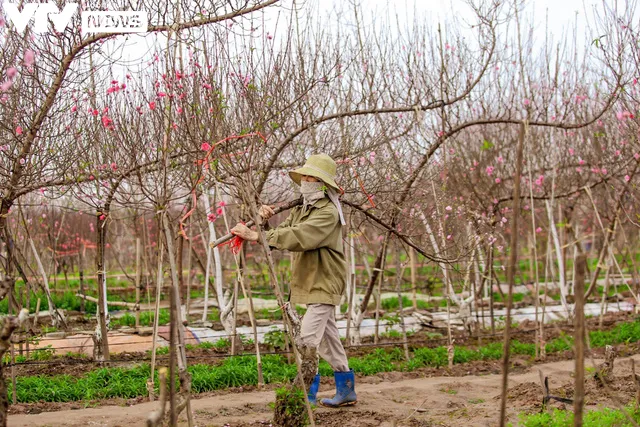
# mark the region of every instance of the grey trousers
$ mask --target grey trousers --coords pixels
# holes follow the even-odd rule
[[[343,372],[349,371],[347,357],[343,346],[340,340],[339,333],[335,319],[335,306],[328,304],[309,304],[302,321],[301,332],[303,343],[311,347],[317,348],[320,357],[327,361],[334,371]]]

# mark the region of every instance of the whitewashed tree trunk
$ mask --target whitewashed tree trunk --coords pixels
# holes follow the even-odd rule
[[[49,311],[52,323],[53,326],[58,327],[60,326],[62,318],[62,314],[56,308],[52,298],[50,290],[47,276],[40,258],[33,241],[30,237],[29,242],[35,259],[39,270],[43,280],[43,286],[49,307]]]
[[[571,311],[568,306],[567,299],[567,287],[565,277],[565,269],[564,260],[562,256],[562,251],[556,226],[554,220],[552,206],[550,202],[547,199],[545,202],[548,214],[549,221],[549,225],[552,236],[559,270],[558,273],[561,302],[568,316],[571,315]]]
[[[487,271],[487,267],[484,255],[484,254],[481,247],[478,251],[478,266],[483,276],[486,276]],[[488,277],[486,282],[483,288],[483,296],[484,300],[489,298],[490,284],[490,277]]]
[[[357,304],[355,304],[356,286],[356,273],[355,254],[354,239],[351,235],[349,239],[350,247],[350,272],[348,280],[348,284],[347,301],[351,300],[352,304],[351,311],[352,309],[352,319],[354,314],[354,309]]]
[[[456,294],[449,279],[449,275],[448,271],[446,267],[442,262],[438,262],[438,267],[442,270],[443,274],[444,281],[447,288],[449,297],[453,303],[459,306],[461,305],[463,301]],[[430,241],[434,250],[436,254],[440,254],[440,249],[435,236],[426,217],[423,212],[420,212],[420,218],[422,221]]]
[[[360,327],[364,317],[364,312],[360,312],[360,305],[359,301],[356,301],[356,289],[354,285],[348,292],[352,292],[351,327],[349,334],[350,342],[351,345],[361,345],[361,338]],[[353,244],[354,244],[352,236],[350,241],[351,245],[351,260],[350,267],[355,273],[355,252]],[[366,251],[361,251],[363,254],[363,261],[369,278],[372,276],[371,268],[366,257]],[[376,298],[374,290],[374,298],[379,300],[379,294]]]
[[[204,288],[204,302],[202,318],[202,322],[206,322],[208,314],[209,294],[210,278],[211,256],[211,252],[212,250],[211,246],[207,244],[206,251],[206,258],[207,256],[206,263],[205,273]],[[211,235],[210,234],[209,243],[213,242]]]
[[[222,266],[219,249],[216,245],[212,250],[214,262],[215,274],[215,289],[218,302],[218,306],[220,313],[220,319],[224,329],[228,334],[232,333],[234,324],[233,307],[233,299],[230,293],[225,294],[223,287],[223,279]],[[209,233],[209,242],[212,243],[217,239],[215,227],[213,222],[208,221]],[[210,212],[211,208],[208,196],[205,191],[203,193],[203,199],[205,208],[207,213]],[[205,314],[206,312],[206,305],[205,307]]]

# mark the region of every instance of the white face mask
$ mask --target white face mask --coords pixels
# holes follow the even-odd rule
[[[307,203],[312,203],[324,197],[324,193],[323,188],[325,184],[321,181],[313,182],[305,181],[301,181],[300,189],[306,204]]]

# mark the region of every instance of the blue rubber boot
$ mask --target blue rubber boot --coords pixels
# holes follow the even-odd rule
[[[320,376],[318,373],[314,378],[314,379],[310,387],[308,394],[308,399],[310,404],[318,406],[317,405],[317,393],[319,388],[320,382]]]
[[[355,378],[353,370],[346,372],[334,372],[334,374],[336,385],[336,395],[331,399],[321,399],[320,403],[324,406],[337,408],[338,407],[353,405],[357,402],[357,398],[355,390]]]

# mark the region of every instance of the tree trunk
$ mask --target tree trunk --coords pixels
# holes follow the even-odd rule
[[[500,427],[506,426],[506,412],[509,366],[510,350],[511,312],[513,297],[513,288],[515,284],[515,275],[518,268],[518,223],[520,212],[520,186],[523,157],[523,149],[526,130],[526,125],[522,123],[520,129],[519,139],[518,137],[516,168],[514,179],[512,219],[511,220],[510,253],[508,270],[507,274],[508,290],[504,336],[502,372],[502,386],[500,420]]]
[[[95,348],[97,360],[106,361],[110,360],[108,340],[108,317],[107,298],[105,253],[107,226],[106,219],[108,212],[98,212],[96,216],[97,226],[96,234],[97,238],[96,247],[96,258],[98,293],[98,323],[96,331],[96,344],[98,348]]]
[[[14,330],[20,326],[28,317],[28,309],[23,309],[18,317],[12,316],[5,317],[3,320],[3,325],[0,331],[0,359],[1,361],[4,355],[11,346],[11,336]],[[3,369],[4,363],[0,363],[0,427],[7,427],[8,418],[7,414],[9,405],[7,389]]]
[[[576,267],[576,273],[574,290],[575,300],[575,314],[574,318],[575,326],[575,334],[574,338],[576,357],[575,363],[574,424],[575,427],[581,427],[584,401],[584,361],[586,334],[585,329],[584,306],[584,292],[586,257],[585,255],[580,255],[577,260]]]

